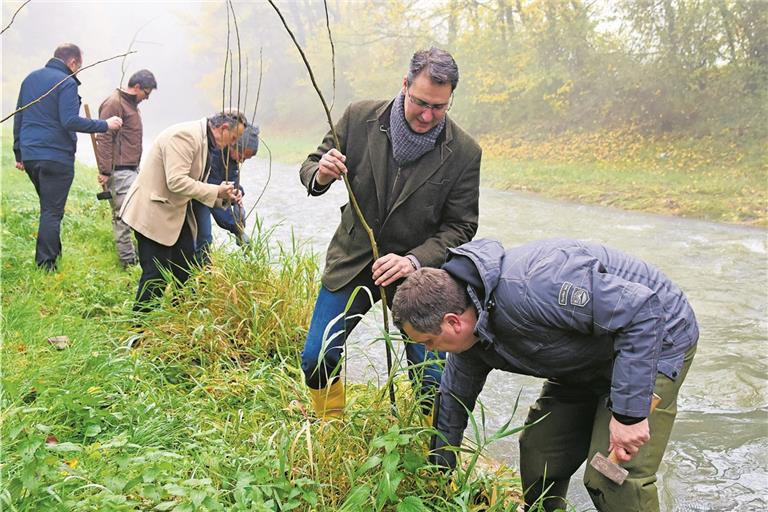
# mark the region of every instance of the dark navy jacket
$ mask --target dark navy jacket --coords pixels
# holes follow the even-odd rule
[[[65,80],[44,98],[16,114],[14,118],[14,150],[16,161],[35,160],[50,160],[70,165],[74,163],[77,139],[75,132],[94,133],[107,131],[107,123],[103,120],[90,120],[79,116],[81,100],[78,94],[79,80],[74,76],[67,78],[71,73],[63,61],[52,57],[44,67],[29,74],[22,83],[16,108],[24,106],[44,95],[58,83]]]
[[[237,162],[228,155],[228,149],[223,150],[218,148],[213,148],[210,152],[210,171],[206,181],[209,183],[218,185],[224,181],[235,182],[243,195],[245,191],[239,182],[239,171]],[[210,212],[217,224],[222,228],[238,236],[242,231],[245,220],[239,205],[235,205],[224,208],[210,208]],[[225,177],[225,163],[228,169]]]
[[[571,385],[605,383],[605,392],[609,393],[611,410],[616,414],[641,418],[647,416],[657,372],[675,380],[680,373],[685,353],[697,343],[699,333],[696,318],[683,292],[657,268],[625,253],[600,245],[565,239],[542,240],[505,251],[498,241],[483,238],[450,250],[443,268],[464,283],[469,283],[468,290],[478,312],[475,334],[481,340],[466,352],[449,355],[441,382],[442,402],[437,425],[452,445],[460,444],[468,419],[467,408],[471,411],[490,371],[494,369],[552,379]],[[440,453],[452,464],[453,454]]]

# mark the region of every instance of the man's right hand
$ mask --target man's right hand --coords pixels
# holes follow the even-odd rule
[[[336,149],[334,148],[324,154],[318,163],[318,171],[315,177],[315,181],[317,185],[323,187],[334,181],[341,179],[343,174],[347,174],[347,169],[345,165],[346,157]]]
[[[15,165],[18,170],[25,170],[24,163],[20,161],[17,161]]]
[[[97,179],[100,186],[104,187],[108,185],[109,176],[101,173],[97,175]]]
[[[117,116],[113,116],[105,120],[108,126],[108,130],[116,130],[121,128],[123,123],[122,119]]]

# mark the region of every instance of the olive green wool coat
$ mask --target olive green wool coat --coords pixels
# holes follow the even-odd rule
[[[339,151],[346,155],[347,177],[367,222],[374,231],[381,256],[391,253],[415,256],[422,266],[438,267],[443,263],[447,249],[470,241],[477,231],[481,148],[473,139],[449,118],[435,148],[404,169],[402,175],[406,180],[398,197],[390,200],[391,208],[387,211],[385,203],[388,172],[398,172],[397,168],[391,168],[391,145],[382,120],[391,101],[363,101],[350,105],[335,126],[340,145]],[[369,239],[351,205],[347,203],[341,207],[341,221],[328,247],[322,282],[332,292],[347,284],[365,268],[372,266],[373,256]],[[330,131],[316,151],[310,154],[301,167],[300,178],[310,195],[319,195],[312,191],[312,184],[321,156],[335,146]]]

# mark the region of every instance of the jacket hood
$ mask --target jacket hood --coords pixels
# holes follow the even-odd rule
[[[501,274],[501,267],[504,257],[505,251],[501,243],[493,239],[479,239],[460,246],[456,248],[449,248],[445,264],[441,267],[454,277],[466,283],[468,293],[478,312],[478,318],[475,330],[475,334],[484,342],[494,342],[494,336],[488,326],[489,315],[495,304],[492,297],[493,292],[499,282]]]

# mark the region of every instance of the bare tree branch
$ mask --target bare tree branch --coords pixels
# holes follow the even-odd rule
[[[336,77],[335,54],[335,47],[330,26],[330,23],[328,10],[327,1],[325,0],[323,1],[324,7],[326,24],[331,50],[332,76],[332,90],[333,94],[330,109],[332,110],[335,103],[336,87]]]
[[[87,66],[83,67],[77,71],[68,75],[56,84],[48,91],[39,97],[25,105],[17,109],[0,120],[0,123],[4,122],[23,110],[45,98],[62,84],[69,78],[78,74],[87,69],[108,61],[125,56],[129,54],[136,53],[136,51],[130,51],[125,53],[95,62]]]
[[[27,4],[32,0],[26,0],[14,13],[8,25],[0,31],[0,35],[10,28],[14,21],[16,16],[26,4]]]

